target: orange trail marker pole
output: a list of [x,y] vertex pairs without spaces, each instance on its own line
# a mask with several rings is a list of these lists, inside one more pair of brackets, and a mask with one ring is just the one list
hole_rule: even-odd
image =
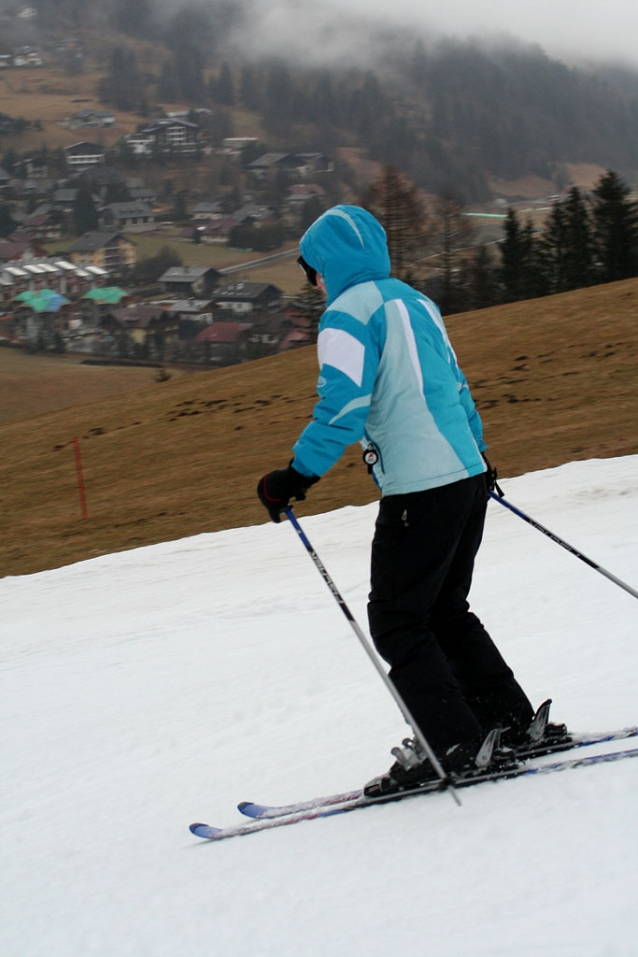
[[87,520],[88,516],[85,488],[80,453],[79,439],[76,435],[73,439],[78,486],[82,518]]

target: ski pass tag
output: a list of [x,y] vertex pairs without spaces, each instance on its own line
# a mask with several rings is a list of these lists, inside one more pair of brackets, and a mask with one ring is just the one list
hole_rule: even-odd
[[378,453],[374,447],[370,445],[364,450],[363,455],[363,460],[367,467],[370,474],[373,468],[377,463],[379,461],[379,457]]

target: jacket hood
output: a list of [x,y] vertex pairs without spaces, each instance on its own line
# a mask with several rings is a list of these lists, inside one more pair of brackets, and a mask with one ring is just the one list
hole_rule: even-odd
[[390,262],[385,231],[376,218],[363,208],[347,205],[339,205],[329,209],[312,224],[300,240],[300,250],[304,260],[325,279],[328,305],[348,288],[358,283],[388,278],[390,274]]

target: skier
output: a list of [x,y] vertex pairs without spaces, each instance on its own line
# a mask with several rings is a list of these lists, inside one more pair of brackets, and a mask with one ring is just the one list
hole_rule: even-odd
[[[487,731],[503,728],[502,743],[510,748],[525,746],[535,717],[533,707],[480,620],[469,609],[468,600],[475,557],[481,541],[490,487],[497,479],[484,456],[482,424],[436,305],[419,291],[392,277],[384,227],[367,211],[355,206],[337,205],[320,216],[301,238],[299,261],[309,280],[326,294],[327,305],[318,329],[319,397],[312,419],[293,447],[294,457],[287,467],[266,473],[258,484],[258,495],[275,523],[292,498],[299,500],[334,465],[349,444],[361,441],[365,461],[382,493],[372,549],[368,621],[376,649],[390,666],[389,676],[447,774],[477,773],[477,758]],[[388,772],[365,786],[370,796],[389,794],[433,780],[437,774],[416,740],[408,739],[392,752],[397,759]],[[564,735],[564,726],[547,725],[547,734]],[[503,758],[497,750],[491,760]]]

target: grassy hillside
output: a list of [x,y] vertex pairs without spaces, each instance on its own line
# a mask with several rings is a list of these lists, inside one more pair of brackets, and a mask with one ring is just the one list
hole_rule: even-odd
[[[266,516],[253,491],[261,473],[288,462],[292,443],[311,415],[315,399],[316,359],[313,347],[228,369],[174,377],[165,383],[150,382],[116,396],[104,397],[86,376],[82,403],[72,389],[74,372],[66,360],[59,360],[59,391],[52,390],[51,403],[71,399],[71,406],[0,426],[0,502],[5,530],[0,543],[0,574],[25,574],[115,551],[204,532],[264,522]],[[491,457],[503,478],[575,460],[638,453],[638,279],[449,318],[448,327],[482,415]],[[354,447],[298,508],[300,515],[373,500],[377,493],[361,462],[359,449]],[[88,505],[88,519],[81,519],[74,460],[73,436],[80,438]],[[26,401],[41,376],[28,375],[26,357],[24,368],[12,383],[12,402]]]

